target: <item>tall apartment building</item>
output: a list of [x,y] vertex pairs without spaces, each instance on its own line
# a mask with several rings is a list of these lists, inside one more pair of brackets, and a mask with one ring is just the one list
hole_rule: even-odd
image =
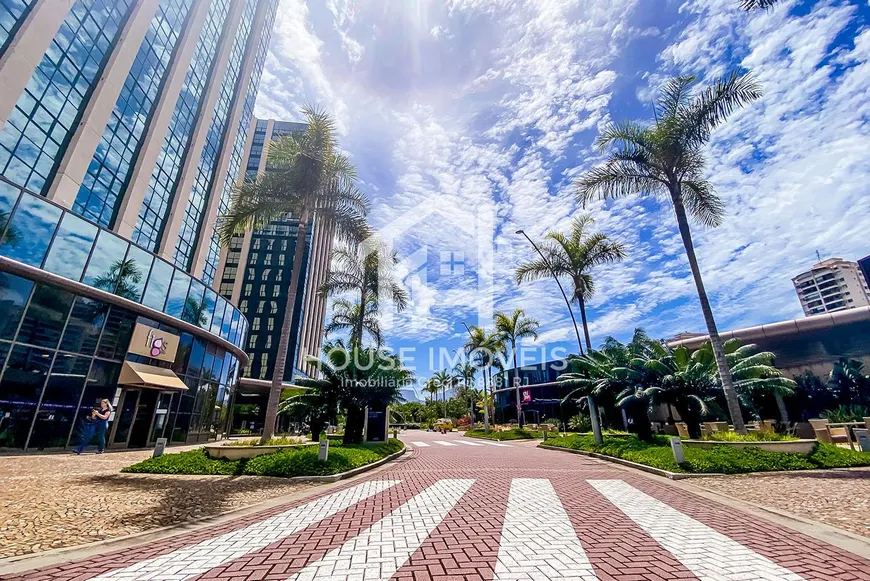
[[802,307],[807,316],[843,310],[870,305],[870,291],[867,281],[856,263],[837,258],[831,258],[814,265],[810,270],[796,276],[792,280]]
[[[290,283],[290,278],[297,241],[298,220],[288,215],[260,230],[247,232],[233,239],[222,263],[219,284],[219,293],[236,304],[252,324],[246,348],[250,362],[242,379],[243,391],[250,394],[250,403],[266,395],[266,383],[271,381]],[[289,382],[298,374],[313,376],[315,368],[304,360],[306,355],[319,356],[322,343],[326,301],[316,293],[325,280],[332,248],[332,233],[321,227],[315,216],[308,225],[300,281],[294,310],[285,381]],[[304,124],[255,118],[251,124],[250,135],[243,161],[246,179],[254,179],[266,170],[270,144],[280,137],[305,130]]]
[[115,404],[107,439],[112,447],[143,447],[164,436],[174,443],[214,439],[229,425],[230,404],[240,367],[245,365],[248,324],[243,314],[213,288],[221,250],[215,229],[216,217],[227,208],[240,168],[278,0],[14,0],[0,5],[0,448],[62,448],[74,443],[82,420],[103,397]]

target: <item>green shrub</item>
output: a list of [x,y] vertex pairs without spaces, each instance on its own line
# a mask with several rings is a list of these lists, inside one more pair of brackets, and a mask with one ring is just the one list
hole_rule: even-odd
[[542,432],[515,428],[498,432],[493,430],[487,435],[484,429],[475,428],[474,430],[468,429],[464,434],[469,437],[496,440],[512,440],[533,439],[543,437]]
[[238,475],[243,473],[245,461],[241,460],[236,461],[223,459],[213,459],[207,456],[203,448],[177,453],[165,454],[156,458],[150,458],[122,469],[122,472],[133,473],[176,474],[225,475]]
[[868,415],[868,411],[866,407],[859,405],[842,405],[837,408],[832,410],[827,410],[821,413],[821,417],[827,419],[832,423],[859,422]]
[[215,475],[260,475],[289,477],[294,476],[311,476],[336,474],[372,463],[401,450],[405,446],[401,441],[394,439],[382,444],[346,446],[331,442],[327,462],[319,461],[317,447],[294,448],[243,460],[212,459],[201,449],[178,453],[168,454],[141,462],[125,468],[121,472],[137,473]]
[[730,431],[717,431],[704,438],[705,440],[735,442],[747,442],[770,441],[788,441],[797,440],[797,437],[787,434],[779,434],[774,432],[758,433],[752,433],[743,435]]
[[592,431],[592,426],[590,418],[584,414],[578,414],[571,417],[568,422],[568,426],[571,431],[583,433],[587,433]]
[[548,439],[548,445],[573,449],[590,451],[631,461],[674,472],[705,473],[722,473],[729,474],[753,472],[870,466],[870,454],[843,449],[831,444],[819,443],[813,453],[806,455],[765,451],[758,448],[737,448],[726,446],[716,446],[709,450],[688,446],[684,447],[686,462],[680,466],[675,463],[667,437],[657,435],[652,443],[642,442],[634,436],[608,436],[602,445],[595,445],[592,435],[574,435],[565,437]]

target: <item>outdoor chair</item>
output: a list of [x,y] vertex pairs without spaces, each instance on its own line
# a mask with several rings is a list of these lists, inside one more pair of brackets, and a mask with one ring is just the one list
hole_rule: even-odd
[[870,417],[866,417],[862,418],[865,424],[866,429],[870,430]]
[[822,428],[814,429],[816,439],[820,442],[827,443],[833,443],[832,437],[828,428],[826,427]]
[[758,428],[761,433],[770,434],[775,431],[775,420],[764,420],[759,422],[758,423]]
[[826,419],[810,419],[809,422],[814,430],[822,429],[826,429],[830,421]]
[[690,436],[688,429],[687,424],[683,422],[678,422],[675,424],[677,429],[679,437],[688,439]]

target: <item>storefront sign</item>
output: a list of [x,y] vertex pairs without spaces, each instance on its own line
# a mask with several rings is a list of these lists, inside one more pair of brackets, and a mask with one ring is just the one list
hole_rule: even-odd
[[138,323],[134,329],[128,350],[129,353],[140,355],[162,361],[174,362],[179,344],[179,336],[141,323]]
[[530,390],[523,390],[522,395],[522,403],[530,403],[532,402],[532,398]]

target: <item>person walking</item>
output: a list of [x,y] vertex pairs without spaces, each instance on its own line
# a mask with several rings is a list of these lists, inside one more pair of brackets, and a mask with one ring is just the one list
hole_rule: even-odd
[[105,436],[108,426],[108,421],[113,409],[108,399],[102,399],[100,405],[100,409],[91,409],[89,413],[82,421],[81,433],[79,445],[72,450],[76,454],[81,454],[88,446],[94,435],[98,436],[97,446],[99,454],[103,453],[105,446]]

